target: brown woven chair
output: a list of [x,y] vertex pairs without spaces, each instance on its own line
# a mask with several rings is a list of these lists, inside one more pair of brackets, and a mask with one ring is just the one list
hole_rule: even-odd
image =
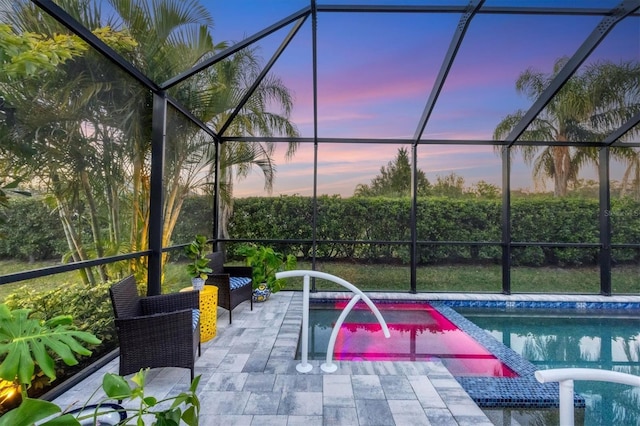
[[252,290],[252,268],[248,266],[224,266],[224,253],[220,251],[205,255],[209,260],[209,266],[214,272],[208,275],[205,285],[214,285],[218,287],[218,306],[228,310],[229,312],[229,323],[232,324],[232,311],[236,306],[249,299],[251,306],[251,310],[253,309]]
[[196,353],[201,354],[200,339],[199,304],[199,292],[195,291],[144,297],[139,296],[135,280],[132,275],[111,286],[110,294],[115,316],[115,323],[120,349],[120,357],[119,374],[124,376],[138,371],[143,368],[174,367],[188,368],[191,372],[191,378],[193,382]]

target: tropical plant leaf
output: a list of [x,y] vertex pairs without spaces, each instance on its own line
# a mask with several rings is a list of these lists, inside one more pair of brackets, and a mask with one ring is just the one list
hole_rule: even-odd
[[121,376],[111,373],[107,373],[103,378],[102,387],[108,397],[115,399],[123,399],[132,395],[132,391],[130,386],[126,379]]
[[[51,402],[37,399],[25,398],[22,402],[20,406],[4,414],[0,419],[0,426],[30,426],[39,421],[61,412],[61,408]],[[48,426],[59,425],[72,426],[70,425],[79,424],[79,422],[67,421],[63,423],[52,423],[48,422],[43,424]]]
[[197,426],[198,424],[198,416],[196,410],[194,406],[191,406],[186,409],[182,415],[182,419],[187,425],[192,426]]
[[148,396],[150,397],[146,397],[143,399],[144,403],[150,407],[151,407],[155,406],[158,402],[157,398],[152,396]]
[[92,352],[83,347],[79,342],[94,344],[100,344],[100,340],[90,333],[73,329],[71,317],[67,316],[59,316],[45,322],[34,318],[29,318],[30,309],[20,309],[12,311],[4,304],[0,304],[0,355],[7,354],[0,366],[0,378],[9,381],[18,380],[20,384],[29,385],[32,379],[36,362],[46,376],[53,380],[55,379],[54,359],[49,355],[48,348],[68,365],[74,365],[78,363],[74,353],[89,356]]
[[0,378],[9,381],[14,381],[18,374],[18,370],[20,357],[20,352],[15,348],[12,350],[8,350],[7,355],[3,361],[0,365]]
[[61,325],[69,325],[73,324],[73,320],[71,315],[60,315],[46,321],[45,324],[48,327],[54,328]]
[[200,381],[201,377],[202,376],[198,375],[193,380],[190,386],[190,391],[193,393],[195,393]]
[[35,340],[31,342],[32,348],[32,353],[34,354],[35,360],[38,365],[42,371],[46,376],[50,378],[56,376],[55,367],[55,363],[53,359],[47,353],[45,345],[41,341]]

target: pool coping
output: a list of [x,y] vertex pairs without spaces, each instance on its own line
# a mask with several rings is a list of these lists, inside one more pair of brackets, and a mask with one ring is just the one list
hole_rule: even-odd
[[[454,376],[477,405],[484,408],[549,408],[558,407],[559,395],[559,387],[557,383],[539,383],[534,376],[537,367],[456,311],[452,307],[466,307],[519,309],[526,308],[559,309],[575,309],[581,312],[604,310],[640,310],[640,296],[621,296],[524,294],[512,295],[487,294],[431,293],[395,293],[365,292],[374,301],[383,301],[387,303],[413,301],[424,301],[429,303],[457,326],[476,340],[501,361],[517,373],[519,377],[512,378],[502,377],[486,377]],[[349,292],[315,292],[310,294],[311,301],[349,299],[354,295]],[[585,399],[576,393],[574,403],[577,408],[585,408]]]

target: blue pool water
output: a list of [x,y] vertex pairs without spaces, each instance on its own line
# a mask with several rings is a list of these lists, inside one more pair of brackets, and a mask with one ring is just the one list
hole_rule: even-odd
[[[572,367],[604,369],[640,375],[640,314],[637,310],[623,313],[619,311],[593,310],[585,312],[569,310],[459,308],[455,310],[529,361],[539,369]],[[585,426],[640,425],[640,388],[600,382],[578,381],[575,385],[575,391],[585,398],[584,422]],[[507,413],[521,424],[555,424],[550,419],[551,413],[540,410],[513,410]]]

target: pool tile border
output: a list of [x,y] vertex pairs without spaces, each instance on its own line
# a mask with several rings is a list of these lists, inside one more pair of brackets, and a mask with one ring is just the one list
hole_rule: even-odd
[[615,302],[561,301],[554,302],[550,301],[506,301],[484,300],[444,300],[440,302],[452,307],[485,308],[499,308],[508,310],[525,309],[574,309],[581,312],[591,310],[621,310],[640,311],[640,302]]
[[[519,377],[512,378],[500,377],[476,377],[454,376],[476,403],[481,407],[538,408],[558,407],[559,396],[558,383],[552,383],[540,384],[533,375],[537,369],[534,365],[456,311],[446,302],[429,302],[436,309],[462,330],[468,334],[519,375]],[[585,400],[576,394],[574,401],[577,407],[585,407]]]

